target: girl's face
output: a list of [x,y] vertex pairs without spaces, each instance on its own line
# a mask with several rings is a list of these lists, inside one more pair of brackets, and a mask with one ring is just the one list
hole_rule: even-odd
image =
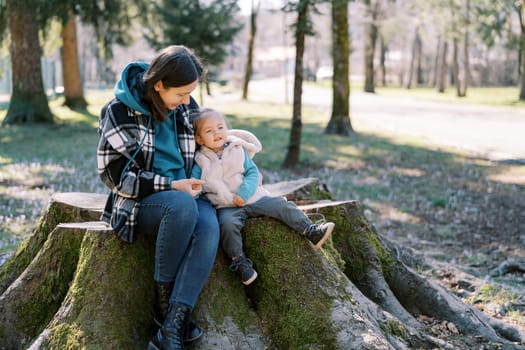
[[163,81],[158,81],[154,86],[155,91],[157,91],[164,104],[168,110],[171,110],[182,104],[190,104],[190,94],[194,91],[198,83],[198,79],[190,84],[178,87],[164,87]]
[[227,140],[228,129],[225,121],[223,115],[217,114],[206,118],[198,123],[197,130],[195,137],[196,142],[200,145],[203,145],[209,148],[215,152],[220,152],[223,148]]

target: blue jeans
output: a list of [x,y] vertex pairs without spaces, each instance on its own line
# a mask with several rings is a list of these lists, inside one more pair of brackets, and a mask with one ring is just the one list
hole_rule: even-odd
[[204,199],[195,199],[185,192],[177,191],[162,191],[147,196],[142,199],[137,220],[137,233],[156,235],[155,265],[154,280],[163,283],[174,282],[174,287],[170,299],[170,304],[177,302],[185,304],[193,308],[199,295],[207,280],[213,265],[217,251],[219,239],[219,227],[215,210],[211,203]]
[[244,226],[247,219],[260,216],[267,216],[279,220],[301,234],[313,223],[305,213],[298,208],[293,202],[289,202],[282,197],[275,197],[265,196],[254,203],[248,204],[242,207],[231,207],[221,208],[216,211],[218,215],[221,228],[221,246],[228,256],[232,258],[243,254],[243,243],[241,231]]

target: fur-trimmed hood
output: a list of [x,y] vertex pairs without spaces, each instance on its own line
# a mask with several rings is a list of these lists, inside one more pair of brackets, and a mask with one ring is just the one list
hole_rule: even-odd
[[246,151],[251,158],[253,158],[255,154],[262,150],[262,144],[254,134],[246,130],[236,129],[232,129],[228,131],[228,142],[234,145],[241,145]]

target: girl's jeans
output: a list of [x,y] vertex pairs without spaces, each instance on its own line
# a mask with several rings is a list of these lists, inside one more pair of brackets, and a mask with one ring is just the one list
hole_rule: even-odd
[[260,216],[266,216],[274,218],[284,223],[302,235],[312,222],[305,213],[298,208],[293,202],[288,202],[284,197],[275,197],[265,196],[254,203],[245,205],[244,207],[235,207],[221,208],[216,211],[218,215],[221,228],[221,246],[228,256],[232,258],[243,254],[243,244],[241,231],[247,219]]
[[154,277],[155,281],[163,283],[174,282],[174,287],[170,299],[170,304],[177,302],[185,304],[193,308],[199,295],[207,280],[216,256],[219,239],[219,229],[216,212],[211,203],[204,199],[195,199],[185,192],[177,191],[161,191],[147,196],[142,199],[137,220],[137,232],[150,235],[156,235],[155,268]]

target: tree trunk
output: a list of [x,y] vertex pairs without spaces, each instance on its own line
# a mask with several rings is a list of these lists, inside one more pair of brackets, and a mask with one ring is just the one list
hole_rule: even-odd
[[[421,60],[419,56],[421,52],[421,39],[419,33],[419,28],[416,28],[412,45],[411,56],[410,61],[408,78],[405,87],[411,90],[413,82],[419,78],[418,74],[418,70],[420,69],[418,62]],[[416,76],[416,78],[413,77]]]
[[453,66],[453,74],[456,90],[456,95],[457,97],[461,97],[461,88],[462,80],[460,77],[460,70],[459,66],[458,49],[459,51],[458,44],[458,39],[454,37],[453,42],[453,52],[452,56]]
[[67,21],[63,26],[61,33],[62,39],[62,47],[61,51],[62,55],[62,67],[64,87],[64,94],[65,100],[64,105],[74,110],[81,110],[86,109],[87,103],[83,94],[83,87],[80,72],[78,49],[76,23],[76,16],[71,10]]
[[381,34],[379,35],[380,47],[380,57],[379,61],[380,77],[381,86],[386,87],[387,85],[387,81],[386,74],[387,76],[386,65],[386,53],[387,55],[388,48],[385,42],[384,36]]
[[422,65],[423,55],[423,42],[418,32],[418,40],[419,40],[417,48],[416,70],[416,84],[420,85],[424,83],[423,69]]
[[260,1],[257,1],[257,5],[255,5],[254,0],[252,0],[252,3],[250,19],[250,35],[248,44],[248,48],[247,59],[243,84],[242,97],[243,101],[248,99],[248,88],[250,80],[252,75],[253,65],[253,58],[254,44],[256,35],[257,27],[257,16],[260,6]]
[[348,25],[348,0],[332,0],[332,38],[333,42],[332,49],[333,67],[332,92],[333,98],[331,118],[325,130],[325,134],[334,134],[348,136],[354,134],[350,118],[350,94],[349,71],[349,59],[350,51]]
[[429,87],[430,86],[437,89],[439,70],[440,54],[442,43],[441,36],[438,36],[437,41],[436,49],[434,58],[433,63],[431,79],[429,83]]
[[9,29],[11,37],[10,49],[12,70],[12,83],[13,89],[8,111],[3,123],[3,125],[33,123],[53,123],[54,119],[48,105],[47,97],[44,90],[41,73],[41,49],[39,41],[37,20],[34,11],[34,7],[27,7],[25,1],[15,0],[8,0],[6,4],[9,11]]
[[[243,231],[246,252],[259,272],[258,281],[245,288],[229,270],[227,258],[220,251],[208,282],[192,316],[206,332],[195,349],[353,349],[453,349],[453,345],[432,336],[429,329],[416,316],[424,315],[453,323],[465,337],[475,338],[480,348],[525,349],[514,342],[525,340],[519,333],[465,304],[436,284],[415,273],[409,266],[422,263],[380,236],[366,220],[358,203],[354,201],[332,202],[325,186],[312,179],[302,179],[297,181],[267,185],[269,191],[297,202],[308,215],[321,216],[337,224],[332,237],[321,250],[313,250],[304,238],[276,220],[264,217],[249,220]],[[152,319],[154,304],[153,259],[155,243],[151,236],[141,236],[132,245],[121,241],[104,223],[90,221],[100,215],[106,196],[81,193],[55,194],[35,233],[0,270],[3,289],[0,298],[0,347],[11,349],[58,349],[67,348],[144,349],[154,330]]]
[[519,99],[525,102],[525,21],[525,6],[521,6],[520,24],[521,31],[520,36],[520,74],[521,72],[520,86]]
[[303,73],[303,60],[305,45],[305,39],[307,27],[309,6],[309,0],[300,0],[298,4],[298,15],[295,34],[296,46],[295,66],[294,73],[293,106],[293,111],[288,150],[283,165],[284,168],[293,168],[299,163],[302,127],[302,95]]
[[439,93],[444,93],[445,89],[447,73],[447,65],[448,43],[445,41],[443,41],[438,64],[439,64],[437,80],[436,84],[436,88]]
[[373,5],[371,0],[364,0],[367,8],[367,16],[369,21],[366,25],[365,48],[364,52],[365,56],[364,65],[365,63],[365,77],[364,92],[375,93],[374,62],[375,50],[378,32],[377,23],[376,23],[378,12],[379,6],[379,2],[375,1]]
[[470,69],[469,48],[470,42],[469,38],[470,22],[470,0],[465,0],[465,31],[463,37],[463,67],[464,75],[462,81],[460,92],[460,97],[466,97],[471,78]]

